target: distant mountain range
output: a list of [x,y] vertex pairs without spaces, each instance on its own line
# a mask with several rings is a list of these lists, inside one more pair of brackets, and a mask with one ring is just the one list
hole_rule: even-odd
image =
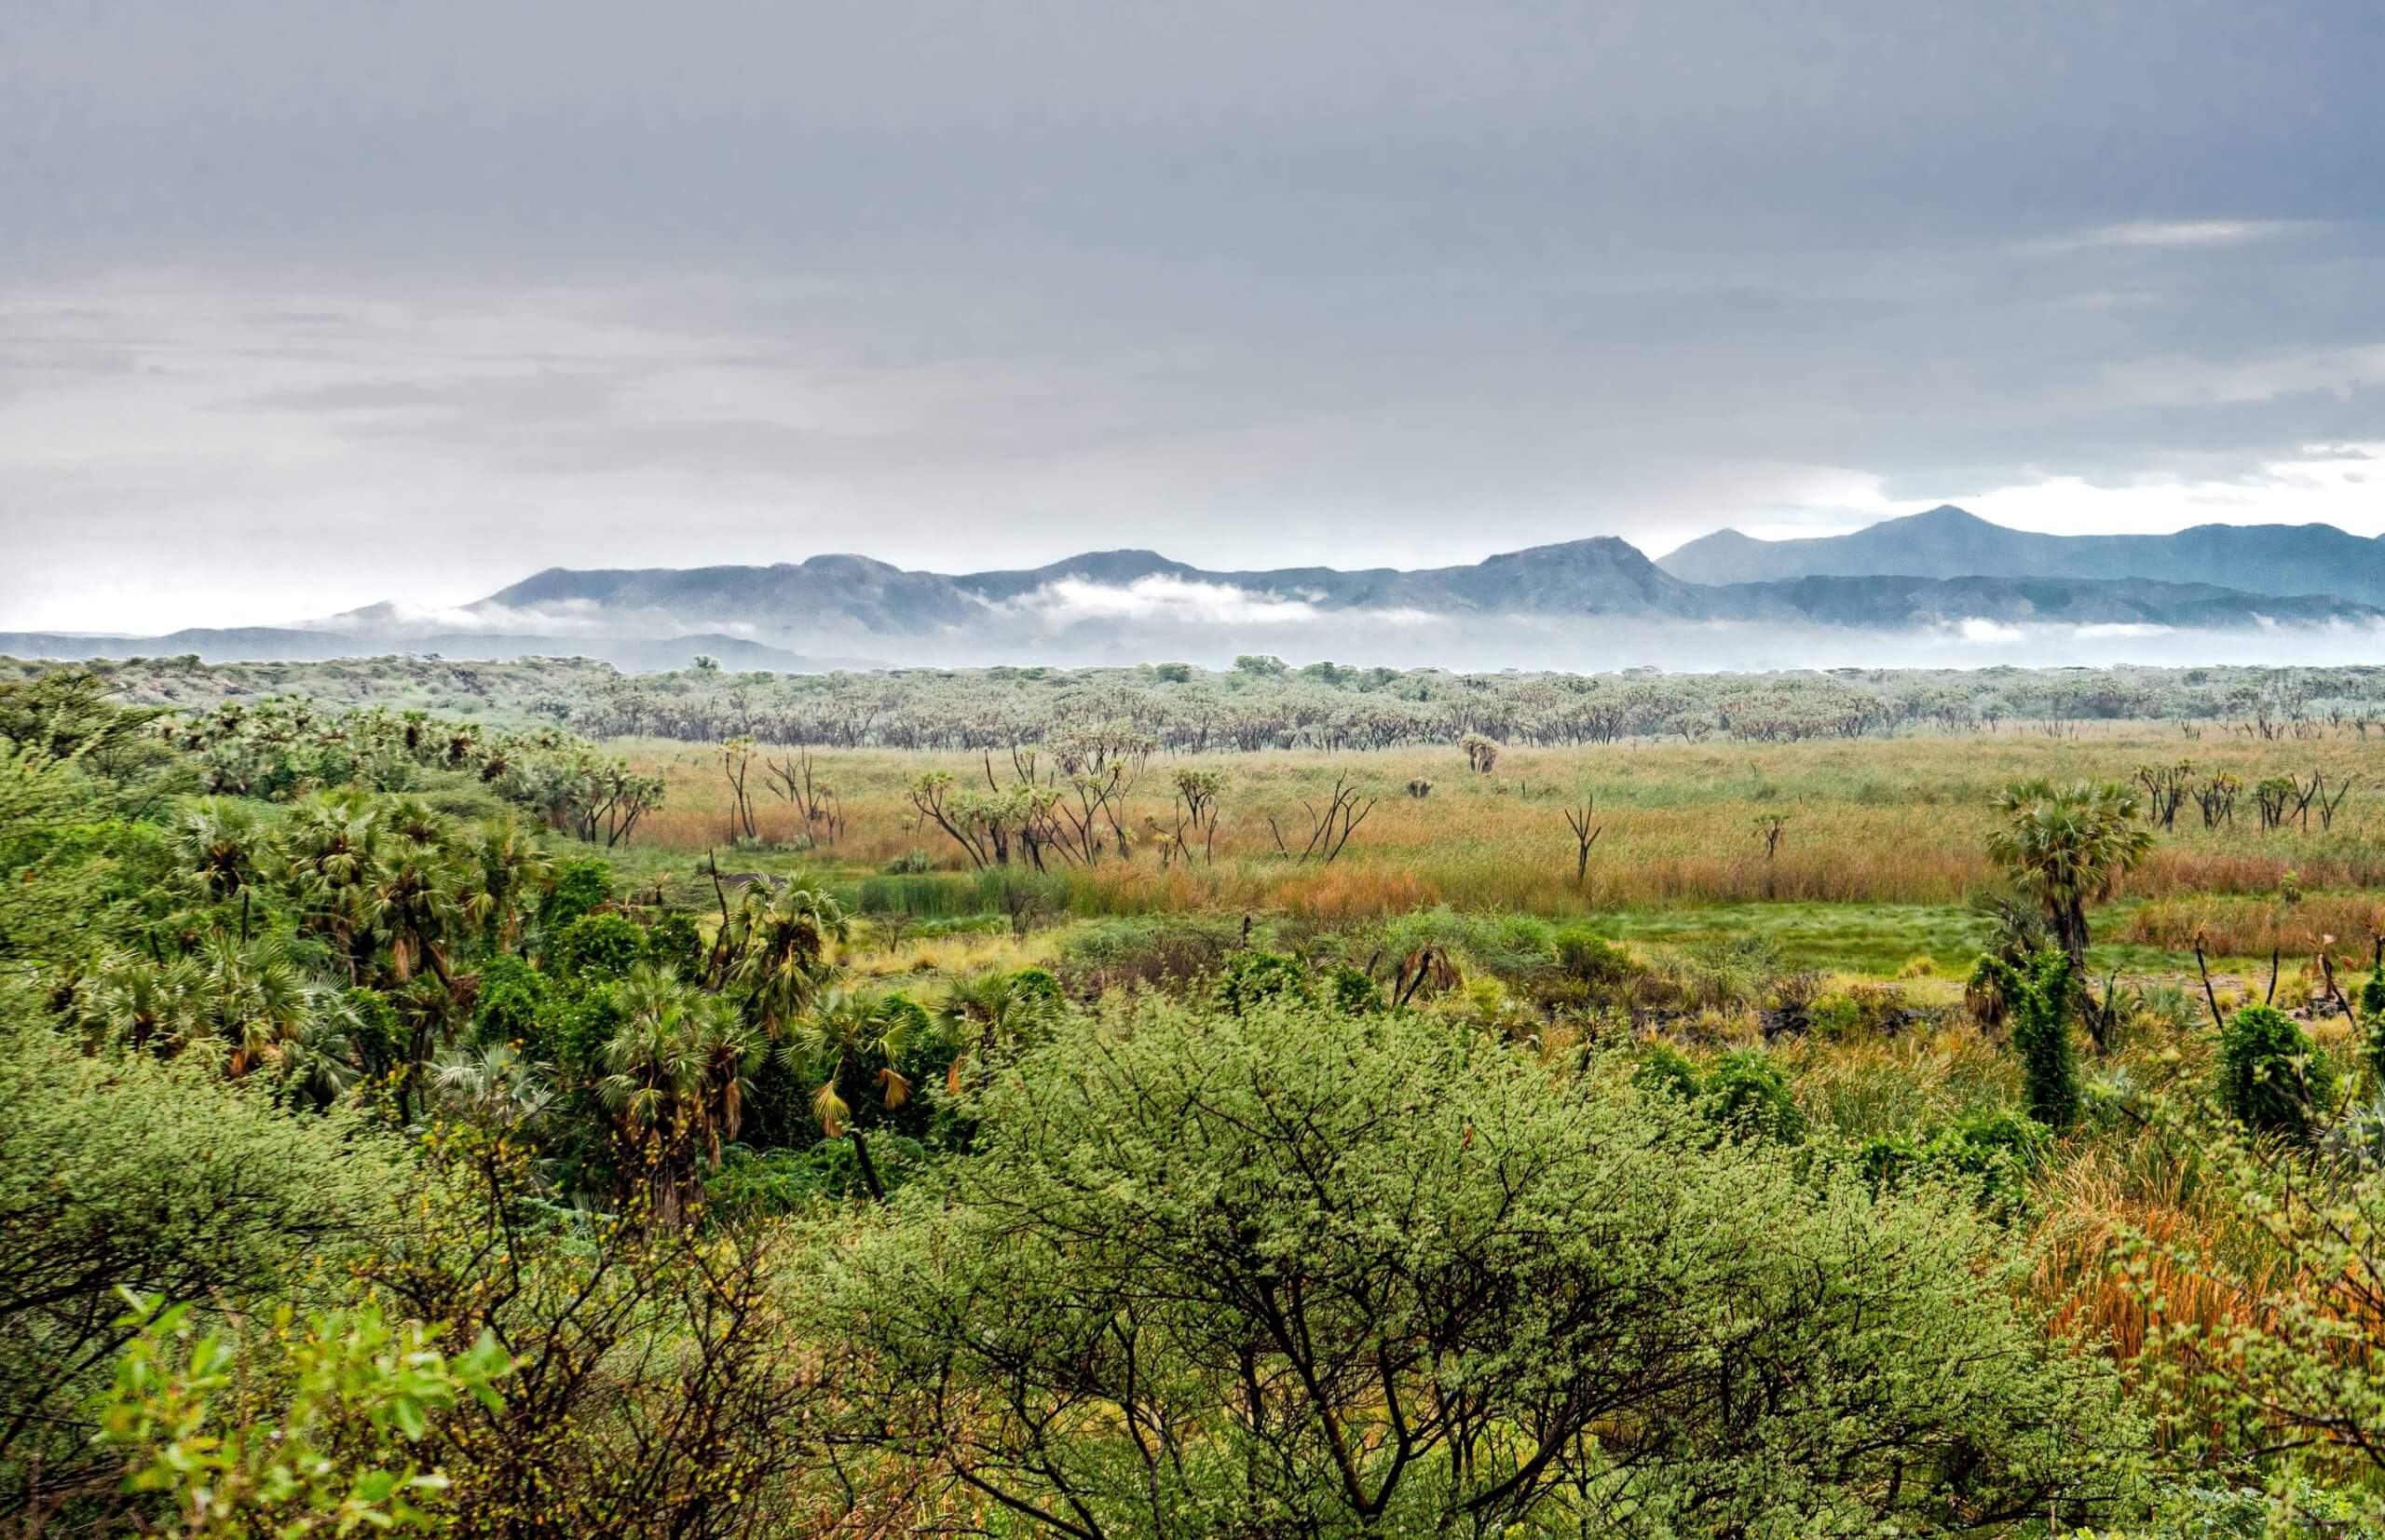
[[1674,578],[1699,584],[1730,584],[1819,577],[2134,579],[2186,583],[2216,583],[2255,594],[2331,596],[2385,606],[2385,538],[2359,538],[2330,525],[2198,525],[2166,535],[2051,535],[2006,528],[1948,505],[1839,536],[1779,540],[1758,539],[1728,528],[1689,542],[1656,564]]
[[733,668],[806,671],[905,663],[1149,660],[1302,644],[1363,657],[1370,647],[1427,653],[1435,638],[1479,641],[1494,627],[1505,650],[1528,662],[1536,641],[1613,621],[1642,639],[1687,623],[1729,622],[1849,633],[2047,627],[2234,630],[2385,625],[2385,544],[2324,526],[2200,526],[2169,536],[2068,537],[2013,531],[1944,506],[1838,538],[1768,541],[1724,529],[1655,562],[1619,538],[1594,538],[1526,549],[1467,565],[1422,569],[1305,567],[1252,571],[1201,568],[1140,549],[1090,552],[1033,568],[937,575],[844,553],[788,565],[633,569],[550,568],[460,608],[423,613],[388,603],[292,626],[183,632],[152,637],[0,633],[0,654],[61,657],[197,654],[211,659],[307,660],[395,651],[448,656],[587,655],[633,670],[675,667],[702,652]]

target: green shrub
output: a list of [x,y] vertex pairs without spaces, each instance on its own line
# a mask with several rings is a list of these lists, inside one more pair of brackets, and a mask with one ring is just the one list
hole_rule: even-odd
[[542,926],[552,933],[568,925],[610,900],[610,866],[601,859],[579,858],[565,861],[557,869],[552,886],[541,902],[538,918]]
[[363,1068],[374,1076],[386,1075],[404,1062],[411,1046],[410,1036],[399,1016],[395,1004],[383,991],[356,986],[341,992],[343,1013],[350,1023],[347,1032]]
[[620,978],[648,955],[646,931],[619,914],[590,914],[574,920],[553,936],[549,945],[549,961],[557,974],[581,986]]
[[1381,988],[1374,980],[1356,969],[1338,963],[1327,972],[1324,980],[1324,997],[1337,1011],[1351,1015],[1371,1014],[1384,1009],[1386,1004]]
[[1705,1079],[1698,1102],[1704,1113],[1735,1138],[1795,1143],[1804,1138],[1806,1122],[1784,1076],[1764,1053],[1751,1049],[1723,1054]]
[[626,1019],[609,986],[602,986],[589,990],[564,1010],[553,1043],[557,1064],[589,1077],[600,1072],[605,1046]]
[[1242,1015],[1266,1002],[1308,1000],[1313,995],[1312,984],[1306,969],[1295,957],[1259,949],[1243,949],[1229,956],[1217,986],[1217,999],[1223,1008],[1234,1015]]
[[1629,951],[1583,927],[1570,927],[1556,934],[1553,948],[1560,972],[1594,992],[1609,992],[1629,981],[1639,970]]
[[[1097,996],[1117,987],[1187,987],[1213,973],[1238,945],[1239,922],[1221,916],[1192,913],[1106,918],[1072,925],[1062,937],[1057,954],[1058,969],[1075,991]],[[1268,934],[1262,925],[1255,941]]]
[[2228,1019],[2221,1034],[2219,1048],[2220,1099],[2230,1114],[2249,1129],[2301,1139],[2309,1138],[2316,1119],[2333,1101],[2334,1075],[2328,1061],[2294,1019],[2269,1005],[2246,1005]]
[[188,1053],[170,1060],[81,1052],[79,1045],[48,1029],[0,1021],[0,1505],[22,1496],[24,1474],[36,1468],[62,1492],[94,1474],[88,1400],[110,1354],[133,1335],[114,1286],[128,1283],[182,1299],[237,1302],[279,1300],[307,1278],[342,1275],[346,1261],[388,1221],[406,1178],[401,1151],[349,1108],[303,1114],[276,1106],[261,1074],[231,1082],[212,1056]]
[[1818,998],[1805,1008],[1805,1024],[1807,1030],[1828,1042],[1855,1036],[1861,1028],[1861,1012],[1857,1002],[1843,993],[1833,993]]
[[1979,1109],[1918,1141],[1900,1136],[1874,1137],[1857,1147],[1856,1166],[1875,1188],[1888,1189],[1923,1178],[1947,1180],[1965,1190],[1984,1211],[1995,1214],[2017,1213],[2026,1198],[2028,1179],[2042,1163],[2052,1138],[2049,1130],[2033,1120],[2005,1109]]
[[2385,1091],[2385,973],[2367,979],[2359,992],[2358,1015],[2362,1027],[2362,1041],[2373,1091]]
[[1702,1078],[1697,1066],[1683,1055],[1667,1044],[1659,1043],[1645,1049],[1633,1074],[1633,1083],[1643,1090],[1671,1097],[1684,1103],[1695,1103],[1702,1089]]
[[1693,1010],[1731,1011],[1753,1006],[1765,1000],[1784,972],[1777,944],[1760,934],[1710,939],[1659,957],[1650,977],[1679,1007]]
[[695,979],[703,974],[708,949],[699,927],[688,914],[674,912],[663,915],[646,931],[646,957],[659,965],[670,967],[683,978]]
[[2067,957],[2056,948],[2037,952],[2020,968],[1993,957],[1983,957],[1972,974],[1971,991],[1994,997],[2010,1024],[2012,1045],[2023,1063],[2024,1109],[2035,1122],[2058,1132],[2068,1128],[2078,1115],[2081,1095],[2069,1023],[2079,991]]
[[1050,971],[1040,967],[1029,967],[1015,971],[1008,977],[1013,994],[1046,1009],[1055,1008],[1062,1004],[1066,996],[1058,977]]
[[551,1057],[552,1045],[546,1040],[553,1008],[552,981],[520,959],[503,955],[491,958],[482,968],[473,1020],[475,1041],[484,1045],[521,1043],[533,1058]]
[[[1228,1530],[1252,1513],[1301,1518],[1252,1533],[1555,1534],[1583,1530],[1582,1472],[1614,1472],[1619,1428],[1659,1438],[1662,1459],[1641,1451],[1615,1487],[1667,1534],[1949,1533],[1980,1530],[1979,1515],[2041,1513],[2112,1491],[2106,1453],[2144,1442],[2109,1365],[2049,1339],[1979,1267],[1997,1241],[1964,1206],[1927,1193],[1881,1195],[1761,1144],[1703,1145],[1695,1111],[1635,1093],[1602,1063],[1554,1096],[1544,1067],[1488,1035],[1412,1011],[1361,1019],[1278,1000],[1239,1015],[1151,998],[1078,1017],[985,1089],[978,1143],[927,1199],[901,1203],[842,1244],[823,1288],[821,1330],[855,1349],[843,1395],[895,1428],[995,1404],[1005,1413],[971,1422],[973,1471],[1006,1506],[1077,1516],[1087,1533]],[[1201,1457],[1158,1458],[1136,1411],[1159,1386],[1171,1391],[1165,1437]],[[1295,1364],[1256,1403],[1241,1388],[1253,1350]],[[1120,1321],[1133,1321],[1132,1356],[1113,1349]],[[1463,1426],[1431,1409],[1465,1406]]]

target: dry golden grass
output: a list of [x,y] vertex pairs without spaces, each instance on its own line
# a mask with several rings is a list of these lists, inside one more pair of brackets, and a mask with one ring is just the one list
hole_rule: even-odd
[[[2276,743],[2228,736],[2185,742],[2173,728],[2120,725],[2073,739],[2018,732],[1760,745],[1633,744],[1567,750],[1507,749],[1492,776],[1472,775],[1454,750],[1354,754],[1275,753],[1152,761],[1129,803],[1129,828],[1168,811],[1171,774],[1181,763],[1223,772],[1227,780],[1215,862],[1161,872],[1152,851],[1081,874],[1085,909],[1127,911],[1184,906],[1268,906],[1329,918],[1382,914],[1432,902],[1547,912],[1767,899],[1831,903],[1951,904],[1994,878],[1983,853],[1996,788],[2024,775],[2126,780],[2135,765],[2188,759],[2243,779],[2321,770],[2336,782],[2367,773],[2371,752],[2349,734]],[[2223,951],[2250,954],[2305,932],[2362,938],[2385,908],[2343,892],[2385,884],[2385,787],[2356,788],[2330,828],[2260,834],[2247,797],[2235,826],[2206,831],[2191,803],[2127,886],[2133,898],[2194,903],[2147,911],[2136,938],[2173,947],[2201,924]],[[920,771],[936,768],[982,785],[982,758],[865,750],[814,752],[815,766],[844,793],[850,831],[832,853],[837,861],[871,867],[917,849],[948,870],[968,863],[936,828],[921,826],[904,792]],[[670,802],[641,829],[640,841],[684,853],[728,844],[729,801],[716,750],[639,740],[624,745],[634,761],[667,777]],[[1335,776],[1346,774],[1378,800],[1338,863],[1293,865],[1277,853],[1270,818],[1296,849],[1305,838],[1303,801],[1319,806]],[[1585,889],[1573,885],[1574,846],[1561,811],[1591,791],[1602,828]],[[2314,894],[2297,917],[2215,902],[2272,893],[2289,870]],[[759,797],[762,840],[793,843],[804,833],[793,808],[765,793]],[[1767,863],[1754,821],[1777,813],[1788,820],[1777,860]],[[1419,776],[1435,783],[1429,797],[1412,799],[1401,788]],[[993,770],[1006,784],[1011,769],[998,755]]]
[[2273,1261],[2262,1255],[2257,1239],[2199,1187],[2192,1165],[2152,1140],[2083,1146],[2044,1179],[2038,1191],[2045,1213],[2037,1229],[2037,1261],[2032,1279],[2032,1291],[2050,1311],[2053,1329],[2065,1336],[2099,1342],[2122,1364],[2139,1357],[2157,1316],[2170,1329],[2190,1330],[2214,1342],[2248,1320],[2246,1297],[2233,1283],[2178,1257],[2231,1254],[2237,1277],[2265,1290],[2276,1278]]

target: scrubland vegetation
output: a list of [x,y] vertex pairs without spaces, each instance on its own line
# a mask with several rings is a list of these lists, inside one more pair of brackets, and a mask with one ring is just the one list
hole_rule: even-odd
[[2384,789],[2368,756],[2375,670],[1576,679],[1287,671],[1257,659],[1229,676],[1167,669],[767,679],[703,670],[640,679],[555,662],[17,669],[0,706],[0,1522],[15,1533],[881,1535],[2355,1536],[2385,1527]]

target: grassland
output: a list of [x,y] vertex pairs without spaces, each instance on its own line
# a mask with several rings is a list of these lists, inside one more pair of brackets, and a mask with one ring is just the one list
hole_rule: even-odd
[[[2324,934],[2353,947],[2385,920],[2385,785],[2376,773],[2385,749],[2345,730],[2277,743],[2209,729],[2191,739],[2173,724],[2132,723],[2048,732],[2021,730],[1731,746],[1670,743],[1503,751],[1492,774],[1473,774],[1454,749],[1205,756],[1196,764],[1226,775],[1214,860],[1162,864],[1151,849],[1082,867],[1051,863],[1065,911],[1082,916],[1206,909],[1274,911],[1334,923],[1444,904],[1459,910],[1592,917],[1615,935],[1668,942],[1756,931],[1819,964],[1886,973],[1918,956],[1956,967],[1976,951],[1981,923],[1965,905],[1997,880],[1983,852],[1996,788],[2017,778],[2129,779],[2139,765],[2191,760],[2201,776],[2322,775],[2351,789],[2327,827],[2318,817],[2263,833],[2247,793],[2230,823],[2209,829],[2190,800],[2107,910],[2099,928],[2118,965],[2159,966],[2202,933],[2216,951],[2242,958],[2307,949]],[[984,784],[987,757],[869,750],[811,752],[816,773],[842,795],[847,830],[833,845],[811,846],[795,807],[756,787],[758,841],[721,859],[734,868],[819,871],[852,884],[906,858],[934,869],[901,906],[921,915],[978,910],[966,856],[911,806],[906,788],[930,770]],[[639,832],[640,865],[666,881],[689,882],[706,851],[731,852],[730,799],[717,748],[637,739],[613,745],[668,784],[668,802]],[[1293,843],[1341,776],[1374,801],[1339,861],[1297,863],[1277,852],[1270,819]],[[1152,757],[1127,800],[1129,830],[1167,813],[1178,759]],[[1588,797],[1601,830],[1581,886],[1564,811]],[[1767,861],[1759,819],[1786,820],[1777,853]],[[1015,775],[999,755],[989,762],[997,784]],[[1433,783],[1422,798],[1403,789],[1418,779]]]

